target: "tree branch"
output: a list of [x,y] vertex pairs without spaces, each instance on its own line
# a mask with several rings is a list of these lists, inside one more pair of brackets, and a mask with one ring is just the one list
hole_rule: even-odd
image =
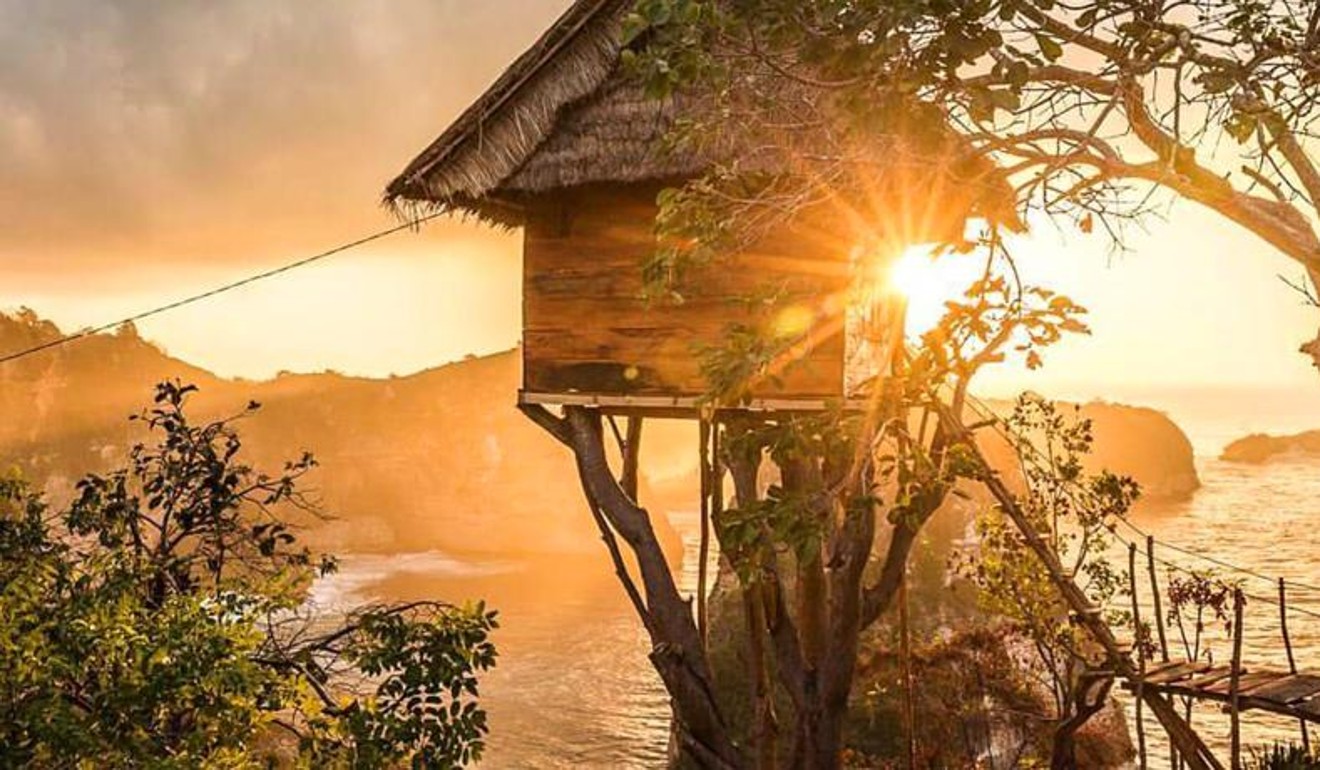
[[572,446],[572,432],[566,420],[555,416],[544,406],[540,404],[519,403],[518,408],[521,412],[565,446]]
[[629,546],[635,556],[645,592],[646,616],[652,644],[651,659],[673,700],[676,719],[696,746],[693,753],[704,756],[707,766],[740,767],[745,763],[741,751],[733,744],[714,693],[713,680],[700,635],[687,602],[681,597],[647,513],[626,494],[612,474],[607,460],[600,412],[568,405],[563,419],[552,422],[550,427],[567,426],[564,431],[576,460],[587,499],[597,505],[600,515]]

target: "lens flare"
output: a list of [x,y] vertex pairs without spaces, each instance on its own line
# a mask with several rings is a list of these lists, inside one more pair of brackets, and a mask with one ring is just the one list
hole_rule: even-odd
[[801,304],[794,304],[781,311],[775,320],[774,329],[776,336],[783,338],[794,338],[802,336],[810,329],[816,320],[816,313],[808,306]]

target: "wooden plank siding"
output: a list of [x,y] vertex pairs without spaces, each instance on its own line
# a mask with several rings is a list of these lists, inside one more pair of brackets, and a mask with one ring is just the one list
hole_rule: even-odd
[[[684,287],[682,303],[643,300],[642,266],[654,250],[655,188],[617,187],[561,191],[554,200],[530,203],[524,235],[523,317],[524,390],[540,393],[586,393],[608,395],[698,396],[708,388],[700,372],[700,348],[720,345],[729,324],[753,318],[746,301],[771,286],[789,285],[793,304],[830,323],[824,308],[832,298],[836,318],[843,305],[838,299],[849,283],[849,249],[845,240],[807,227],[788,228],[765,239],[749,252],[700,272]],[[764,382],[754,393],[764,398],[827,398],[843,396],[845,341],[840,317],[837,332],[828,335],[782,373],[782,388]]]

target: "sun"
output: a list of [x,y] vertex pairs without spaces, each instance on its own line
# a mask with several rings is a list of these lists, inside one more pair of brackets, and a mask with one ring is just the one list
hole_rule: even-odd
[[941,292],[941,283],[940,276],[935,268],[935,262],[929,248],[911,247],[906,250],[889,266],[888,281],[892,288],[910,301],[919,299],[925,295],[929,295]]
[[931,245],[911,246],[886,265],[882,279],[889,290],[903,297],[907,305],[906,328],[909,334],[920,335],[936,326],[945,313],[946,303],[960,298],[969,286],[980,277],[984,265],[958,254],[939,254]]

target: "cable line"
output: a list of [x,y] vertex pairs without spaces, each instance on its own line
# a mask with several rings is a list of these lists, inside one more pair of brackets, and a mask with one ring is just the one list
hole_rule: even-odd
[[437,211],[417,217],[406,222],[362,237],[308,257],[229,283],[112,322],[81,330],[35,346],[0,356],[0,365],[110,331],[126,323],[133,323],[261,281],[311,264],[408,229],[416,229],[421,225],[433,219],[443,216],[445,212]]
[[[1156,538],[1156,542],[1174,551],[1193,558],[1273,584],[1278,579],[1252,569],[1236,565],[1209,555],[1191,550],[1177,544]],[[1320,587],[1288,578],[1288,584],[1295,587],[1302,588],[1312,591],[1320,592]],[[1128,520],[1124,518],[1119,520],[1135,533],[1143,537],[1149,536],[1142,528]]]
[[[1178,553],[1260,580],[1275,584],[1277,579],[1256,570],[1234,564],[1159,538],[1155,538],[1142,528],[1125,517],[1115,517],[1117,521],[1143,538],[1151,537],[1155,543]],[[1020,448],[1024,447],[1038,460],[1047,460],[1044,455],[1031,441],[1024,441],[1003,424],[1003,420],[982,400],[968,393],[968,404],[979,417],[989,422],[995,433],[1015,447]],[[1320,587],[1298,580],[1286,579],[1289,586],[1320,592]],[[1156,557],[1158,561],[1169,567],[1193,575],[1192,570],[1184,566]],[[1294,606],[1289,609],[1320,618],[1320,614]],[[1115,536],[1124,544],[1135,544],[1115,531]],[[1080,485],[1075,481],[1068,485],[1080,489]]]
[[[416,229],[425,223],[444,215],[444,211],[436,211],[373,233],[299,260],[259,273],[111,322],[78,331],[32,347],[0,356],[1,365],[113,330],[126,323],[132,323],[174,310],[314,263],[405,230]],[[1002,420],[985,402],[968,393],[968,404],[974,412],[989,423],[997,434],[1015,447],[1025,447],[1040,459],[1044,456],[1030,441],[1023,441],[1004,425]],[[1152,538],[1157,543],[1176,552],[1243,574],[1273,583],[1275,579],[1255,570],[1239,566],[1160,539]],[[1115,517],[1123,524],[1142,537],[1152,537],[1125,517]],[[1289,579],[1288,585],[1319,592],[1320,587]],[[1188,568],[1156,557],[1158,561],[1171,568],[1191,573]],[[1320,616],[1303,608],[1292,608],[1309,615]],[[1119,541],[1132,543],[1116,533]]]

